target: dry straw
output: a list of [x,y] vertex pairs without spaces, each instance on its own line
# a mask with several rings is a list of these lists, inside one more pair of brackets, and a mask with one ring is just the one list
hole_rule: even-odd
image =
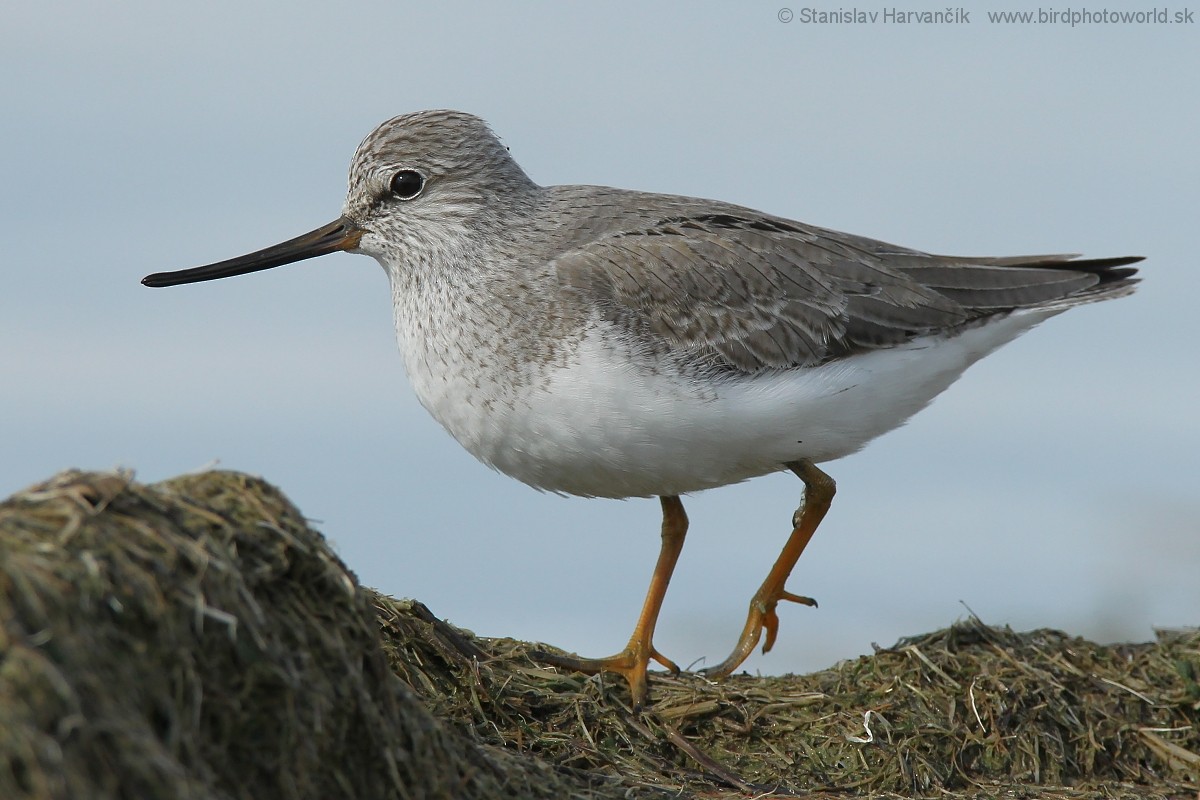
[[766,678],[740,676],[716,685],[694,675],[653,677],[650,709],[633,715],[623,681],[559,673],[530,659],[531,644],[478,638],[443,623],[418,602],[394,600],[364,589],[286,498],[260,479],[213,471],[145,487],[124,474],[66,473],[0,503],[0,798],[559,798],[819,796],[850,795],[948,797],[1197,797],[1200,774],[1200,632],[1161,633],[1155,643],[1105,647],[1049,630],[1018,634],[972,619],[815,674]]

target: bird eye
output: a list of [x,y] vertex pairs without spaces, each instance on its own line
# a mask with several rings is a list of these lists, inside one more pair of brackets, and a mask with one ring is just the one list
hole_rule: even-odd
[[416,198],[422,191],[424,184],[424,178],[418,171],[406,169],[397,172],[392,178],[390,184],[390,190],[396,197],[402,200],[410,200]]

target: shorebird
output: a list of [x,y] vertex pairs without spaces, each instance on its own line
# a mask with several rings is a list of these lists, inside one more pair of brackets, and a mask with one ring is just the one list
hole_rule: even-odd
[[456,111],[425,111],[392,118],[367,135],[353,158],[343,214],[330,224],[273,247],[208,266],[147,276],[142,283],[156,287],[210,280],[262,270],[337,251],[364,253],[378,260],[390,279],[399,347],[417,398],[454,438],[480,461],[537,489],[573,495],[612,498],[658,496],[662,506],[661,548],[640,617],[624,650],[608,658],[544,657],[562,668],[624,675],[637,708],[646,700],[649,662],[679,669],[652,644],[656,620],[689,524],[679,496],[789,469],[805,484],[786,545],[755,595],[737,645],[726,659],[704,672],[715,679],[732,675],[765,635],[764,652],[776,641],[779,601],[816,605],[813,599],[785,591],[785,581],[830,506],[836,483],[816,465],[843,457],[903,423],[956,380],[969,365],[1046,319],[1075,306],[1122,296],[1134,290],[1137,256],[1078,260],[1077,256],[957,257],[925,253],[713,200],[590,186],[540,186],[531,180],[480,118]]

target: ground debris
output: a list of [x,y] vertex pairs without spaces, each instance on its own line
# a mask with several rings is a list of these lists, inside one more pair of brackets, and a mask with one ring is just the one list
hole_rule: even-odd
[[633,714],[621,679],[560,673],[530,657],[545,645],[478,637],[444,623],[417,601],[391,599],[364,588],[291,504],[267,482],[232,472],[205,472],[146,487],[123,473],[67,472],[0,503],[0,798],[26,800],[54,798],[546,798],[858,796],[1114,798],[1198,797],[1200,778],[1200,631],[1163,632],[1149,644],[1101,646],[1051,630],[1016,633],[971,619],[807,676],[733,677],[719,685],[692,674],[652,676],[650,708]]

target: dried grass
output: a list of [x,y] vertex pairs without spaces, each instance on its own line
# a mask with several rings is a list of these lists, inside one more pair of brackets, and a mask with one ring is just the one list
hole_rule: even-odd
[[811,675],[762,678],[738,675],[719,685],[695,675],[654,675],[649,710],[634,715],[620,679],[564,674],[534,662],[530,643],[476,637],[441,622],[420,603],[390,599],[363,588],[285,498],[263,481],[235,473],[210,472],[143,487],[124,474],[66,473],[0,503],[0,797],[15,800],[58,798],[629,797],[877,796],[1118,798],[1200,797],[1200,631],[1162,632],[1155,643],[1104,647],[1048,629],[1018,634],[971,619]]

